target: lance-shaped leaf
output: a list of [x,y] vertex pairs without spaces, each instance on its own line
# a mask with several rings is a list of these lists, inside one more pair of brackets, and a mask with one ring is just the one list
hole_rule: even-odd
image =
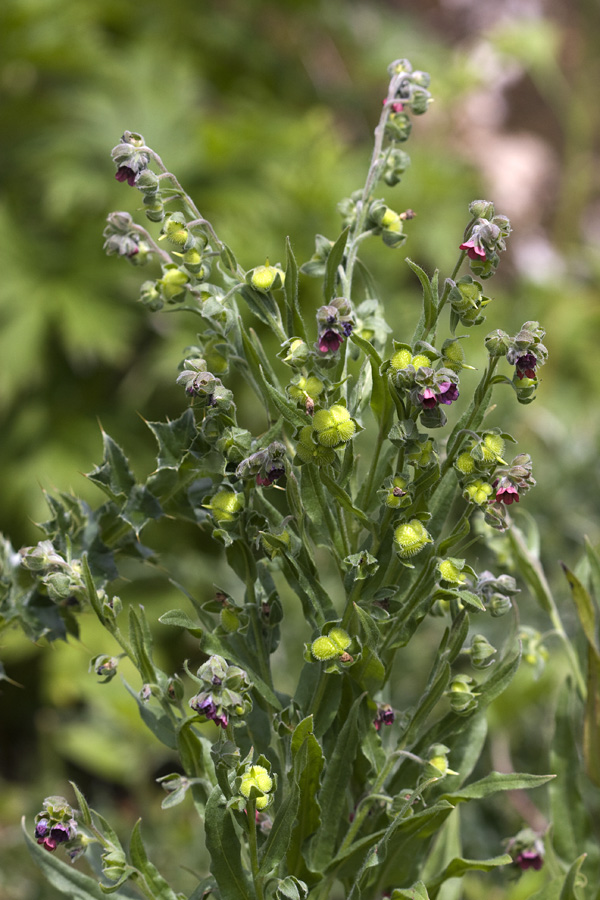
[[340,235],[332,247],[327,257],[325,278],[323,284],[323,296],[327,304],[334,296],[338,274],[338,268],[343,259],[349,231],[347,227]]
[[356,699],[339,734],[333,751],[328,759],[322,786],[318,796],[322,817],[321,826],[310,842],[309,865],[312,871],[319,872],[325,867],[333,855],[341,820],[347,816],[348,802],[346,792],[350,778],[355,757],[359,747],[358,734],[358,716],[360,705],[364,699],[362,695]]
[[351,333],[351,339],[367,356],[371,365],[372,383],[370,406],[379,423],[381,428],[389,427],[388,419],[392,409],[392,401],[387,382],[387,376],[381,374],[382,359],[373,346],[366,340],[355,333]]
[[315,833],[320,823],[320,808],[317,798],[321,773],[324,763],[323,751],[313,733],[313,719],[312,715],[301,721],[295,729],[292,738],[292,775],[300,791],[300,799],[296,816],[296,826],[292,832],[290,844],[287,853],[287,866],[290,874],[301,877],[304,869],[302,850],[306,840]]
[[300,790],[298,784],[293,777],[289,792],[277,810],[266,842],[262,852],[259,869],[259,876],[266,876],[279,864],[286,854],[290,845],[300,801]]
[[560,688],[556,705],[555,730],[550,759],[552,770],[557,776],[549,787],[550,806],[553,825],[552,832],[552,843],[557,854],[564,862],[574,859],[584,844],[586,834],[590,828],[589,816],[581,794],[580,781],[579,737],[580,724],[579,719],[580,706],[578,702],[573,710],[574,691],[572,683],[568,679]]
[[579,620],[587,641],[587,688],[585,702],[583,748],[585,769],[588,776],[596,785],[600,787],[600,652],[598,648],[595,609],[591,596],[579,579],[568,568],[565,564],[561,564],[569,584]]
[[478,870],[487,872],[499,867],[511,864],[512,860],[511,855],[505,854],[504,855],[484,860],[476,860],[459,857],[454,858],[446,867],[443,872],[427,884],[430,900],[436,900],[441,886],[448,880],[452,878],[459,878],[468,871]]
[[164,878],[150,861],[148,857],[141,837],[140,826],[141,819],[135,823],[131,836],[129,846],[131,862],[140,873],[149,888],[152,896],[156,900],[178,900],[177,896]]
[[286,270],[284,284],[284,293],[286,300],[288,315],[288,333],[296,335],[306,341],[306,332],[305,325],[300,310],[298,299],[298,268],[296,260],[292,250],[289,236],[286,240]]
[[222,900],[255,900],[241,862],[241,845],[233,821],[231,811],[226,808],[220,787],[215,787],[210,795],[206,808],[206,845],[211,858],[211,872],[215,877]]
[[393,900],[399,900],[399,898],[407,898],[407,900],[431,900],[424,883],[420,881],[413,884],[410,888],[404,889],[398,888],[394,889],[392,896]]
[[428,331],[434,324],[437,310],[438,300],[438,280],[439,274],[437,270],[434,273],[433,277],[430,279],[422,268],[408,258],[405,260],[411,269],[418,277],[423,289],[423,311],[413,338],[413,342],[421,338],[424,332]]
[[493,772],[483,778],[454,792],[443,794],[441,798],[454,804],[475,799],[482,799],[498,792],[512,790],[529,790],[541,786],[556,777],[552,774],[546,775],[536,775],[524,773],[505,773]]
[[344,508],[366,528],[372,531],[375,527],[375,523],[368,518],[362,511],[354,505],[351,498],[344,489],[339,486],[331,477],[324,472],[320,472],[320,477],[321,481],[328,491],[339,503]]

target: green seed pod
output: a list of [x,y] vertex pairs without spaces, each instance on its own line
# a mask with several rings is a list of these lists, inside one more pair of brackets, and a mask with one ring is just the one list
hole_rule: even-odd
[[394,542],[396,545],[396,550],[400,558],[409,558],[420,552],[428,543],[432,543],[433,540],[420,520],[416,519],[412,519],[411,521],[400,525],[395,529],[394,536]]
[[352,438],[356,430],[356,426],[347,409],[340,405],[335,405],[330,408],[320,410],[315,414],[313,427],[318,441],[323,447],[336,447]]

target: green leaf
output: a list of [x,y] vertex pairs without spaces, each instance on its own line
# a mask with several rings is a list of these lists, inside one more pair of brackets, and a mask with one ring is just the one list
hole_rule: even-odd
[[441,798],[453,804],[474,799],[482,799],[498,792],[512,790],[529,790],[540,786],[555,778],[555,775],[535,775],[523,773],[505,773],[493,772],[480,780],[457,791],[443,794]]
[[211,872],[215,877],[222,900],[253,900],[253,895],[241,862],[241,847],[230,810],[225,807],[223,793],[219,787],[215,787],[208,800],[206,808],[206,846],[211,858]]
[[[577,883],[577,879],[579,875],[579,871],[586,857],[586,854],[582,854],[575,860],[568,871],[559,896],[559,900],[582,900],[582,894],[576,890]],[[584,880],[580,878],[580,886]]]
[[323,286],[323,294],[326,304],[334,297],[338,273],[338,268],[343,259],[349,231],[347,227],[340,235],[332,247],[327,257],[326,270]]
[[325,868],[334,853],[340,822],[347,813],[347,802],[346,791],[359,745],[358,738],[358,712],[365,696],[360,696],[355,700],[339,733],[334,749],[328,759],[322,786],[318,798],[322,813],[322,820],[318,831],[312,838],[309,851],[309,863],[311,870],[318,872]]
[[131,862],[142,875],[152,893],[153,900],[178,900],[177,896],[166,881],[158,871],[148,858],[141,836],[140,829],[140,818],[133,827],[129,847]]
[[[411,269],[417,276],[421,283],[423,291],[423,312],[422,319],[425,330],[429,330],[434,323],[438,303],[437,290],[438,272],[436,270],[431,281],[424,270],[410,259],[406,258],[406,262]],[[415,340],[422,335],[415,333]]]
[[349,495],[328,475],[324,471],[320,473],[321,481],[329,492],[339,503],[344,508],[366,528],[372,531],[376,524],[368,518],[363,512],[354,505]]
[[121,518],[130,525],[137,537],[144,526],[152,519],[157,519],[163,516],[164,513],[160,504],[156,498],[146,486],[142,485],[134,485],[130,492],[126,503],[120,514]]
[[419,727],[427,718],[444,693],[449,682],[451,671],[450,665],[445,661],[439,668],[439,672],[435,675],[435,679],[422,696],[418,702],[415,712],[403,736],[403,742],[407,744],[410,734],[412,740],[415,732]]
[[564,563],[560,563],[567,579],[580,623],[584,632],[588,644],[597,655],[599,655],[597,640],[595,613],[594,603],[589,593],[583,585],[570,569]]
[[313,725],[313,715],[302,720],[294,730],[291,746],[292,756],[292,774],[300,792],[300,800],[296,816],[296,826],[292,831],[290,843],[287,853],[287,866],[290,874],[301,877],[304,868],[302,849],[306,840],[318,829],[320,822],[320,808],[317,798],[321,773],[324,763],[322,750],[312,731]]
[[92,823],[92,818],[90,809],[86,799],[74,782],[69,782],[75,793],[84,824],[89,827]]
[[140,614],[138,614],[133,606],[129,606],[129,639],[136,657],[135,661],[141,676],[145,682],[156,683],[157,679],[156,673],[150,655],[152,647],[151,643],[152,639],[150,634],[142,625],[145,621],[142,607],[140,607]]
[[356,333],[352,333],[350,338],[365,354],[368,358],[371,366],[372,380],[372,388],[370,406],[382,429],[387,430],[387,424],[392,408],[392,402],[388,387],[387,377],[381,374],[382,359],[372,345]]
[[306,341],[306,328],[301,313],[298,300],[298,266],[288,237],[286,240],[286,271],[284,283],[284,291],[288,308],[288,332],[290,335],[294,334]]
[[300,791],[297,782],[293,779],[289,792],[277,810],[267,840],[263,849],[259,867],[259,876],[266,876],[277,866],[286,854],[290,845],[298,811],[300,798]]
[[128,496],[135,484],[135,479],[129,465],[127,458],[121,449],[107,433],[102,432],[103,440],[104,456],[102,465],[97,467],[90,473],[86,475],[88,479],[101,488],[108,497],[115,502],[120,503]]
[[407,900],[431,900],[424,883],[420,881],[414,884],[409,888],[405,889],[395,888],[392,894],[393,900],[397,900],[397,898],[407,898]]
[[184,611],[177,609],[172,609],[161,615],[158,620],[162,624],[181,627],[187,630],[193,637],[200,638],[203,632],[203,628],[191,619]]
[[576,699],[572,683],[568,680],[562,684],[558,694],[555,719],[555,730],[550,759],[551,767],[557,776],[549,786],[551,817],[553,823],[552,842],[557,854],[565,861],[574,859],[583,845],[589,824],[586,808],[580,791],[579,726],[579,716],[580,704],[576,703],[576,711],[571,708]]
[[287,399],[284,395],[279,393],[263,376],[263,380],[269,397],[280,415],[295,428],[303,427],[307,425],[311,424],[311,418],[305,413],[298,409],[295,403]]
[[150,701],[146,702],[141,699],[137,691],[136,691],[124,681],[125,687],[137,703],[141,719],[148,728],[161,743],[173,750],[177,750],[177,742],[173,722],[166,713],[159,713],[150,705]]
[[587,689],[584,719],[583,746],[584,763],[586,774],[600,788],[600,658],[592,646],[588,645],[588,656]]
[[156,422],[144,421],[155,437],[158,444],[157,469],[165,467],[178,468],[184,455],[189,449],[197,433],[192,409],[188,407],[180,417],[172,421],[162,422]]
[[430,882],[428,882],[428,886],[430,900],[436,900],[440,888],[443,883],[449,879],[461,877],[465,872],[476,870],[487,872],[499,867],[511,864],[512,860],[511,855],[505,854],[504,855],[484,860],[475,860],[458,857],[454,858],[446,867],[443,872]]
[[[86,875],[77,869],[70,863],[65,863],[54,853],[50,853],[29,836],[25,823],[25,817],[22,818],[22,827],[27,847],[35,863],[42,871],[45,877],[52,887],[72,900],[104,900],[105,895],[96,879]],[[114,893],[116,900],[130,900],[130,894]]]

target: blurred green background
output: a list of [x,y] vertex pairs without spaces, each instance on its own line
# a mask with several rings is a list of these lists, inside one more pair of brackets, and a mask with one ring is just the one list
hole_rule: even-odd
[[[191,315],[150,314],[135,301],[146,273],[102,253],[104,216],[115,208],[136,212],[140,194],[115,180],[109,151],[125,129],[142,132],[247,267],[284,260],[284,238],[289,234],[299,262],[311,256],[315,232],[334,238],[340,229],[335,203],[362,185],[386,83],[386,64],[401,56],[431,73],[435,104],[416,124],[408,148],[413,163],[399,188],[383,192],[395,208],[417,210],[405,249],[394,252],[375,242],[365,250],[400,341],[410,336],[419,298],[414,279],[403,262],[405,254],[446,278],[455,260],[470,200],[484,196],[512,220],[514,231],[490,292],[494,298],[486,323],[473,331],[467,352],[477,364],[482,336],[495,327],[515,332],[525,319],[539,319],[546,330],[550,355],[534,405],[519,407],[511,391],[500,389],[493,423],[516,435],[519,451],[532,453],[538,486],[525,500],[541,531],[545,563],[569,624],[567,589],[559,574],[558,559],[576,565],[585,533],[598,546],[598,391],[600,188],[599,165],[600,8],[595,0],[507,0],[499,5],[467,0],[278,0],[145,0],[4,0],[0,8],[0,238],[4,252],[0,278],[0,527],[17,547],[39,540],[35,524],[47,515],[42,490],[73,490],[95,504],[102,498],[80,473],[90,471],[102,456],[99,424],[127,450],[140,477],[152,470],[154,445],[142,419],[174,418],[183,410],[182,391],[175,386],[176,366],[198,329]],[[10,633],[1,652],[9,675],[24,687],[1,683],[2,751],[0,774],[0,897],[12,900],[56,897],[56,892],[44,886],[23,849],[18,824],[21,814],[35,815],[45,794],[66,792],[69,777],[89,791],[91,803],[129,829],[143,809],[148,834],[167,828],[168,841],[156,846],[156,861],[184,892],[195,885],[179,864],[202,872],[193,813],[159,810],[162,793],[152,779],[171,770],[168,756],[143,728],[118,679],[100,688],[86,670],[91,655],[112,651],[91,621],[82,620],[82,642],[40,649]],[[495,708],[490,754],[502,754],[509,739],[516,768],[545,771],[553,693],[564,672],[559,660],[536,681],[527,670]],[[159,527],[144,542],[162,549],[164,565],[198,594],[211,592],[218,563],[195,529],[171,531]],[[471,856],[501,853],[499,842],[521,826],[516,811],[491,805],[482,811]],[[151,618],[182,602],[164,578],[143,571],[123,597],[144,602]],[[503,877],[486,879],[486,896],[516,900],[533,891],[538,875],[530,871],[512,888]],[[195,649],[160,635],[163,667],[176,669]],[[537,624],[532,599],[521,597],[523,621]],[[314,283],[304,282],[306,304],[315,301]],[[480,884],[473,877],[465,897]],[[229,587],[224,568],[217,576]]]

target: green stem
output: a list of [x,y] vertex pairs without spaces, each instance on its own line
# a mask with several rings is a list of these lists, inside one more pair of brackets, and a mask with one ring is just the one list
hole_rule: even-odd
[[259,869],[257,845],[256,824],[256,808],[255,799],[248,800],[246,810],[248,829],[248,842],[249,846],[252,877],[255,889],[257,900],[263,900],[263,894],[262,879],[259,875]]
[[519,563],[519,570],[533,590],[540,605],[548,615],[555,631],[563,643],[566,655],[575,680],[581,699],[585,702],[587,691],[586,681],[582,673],[577,655],[565,631],[555,602],[540,561],[528,548],[522,531],[513,522],[507,532],[507,536],[513,552]]

